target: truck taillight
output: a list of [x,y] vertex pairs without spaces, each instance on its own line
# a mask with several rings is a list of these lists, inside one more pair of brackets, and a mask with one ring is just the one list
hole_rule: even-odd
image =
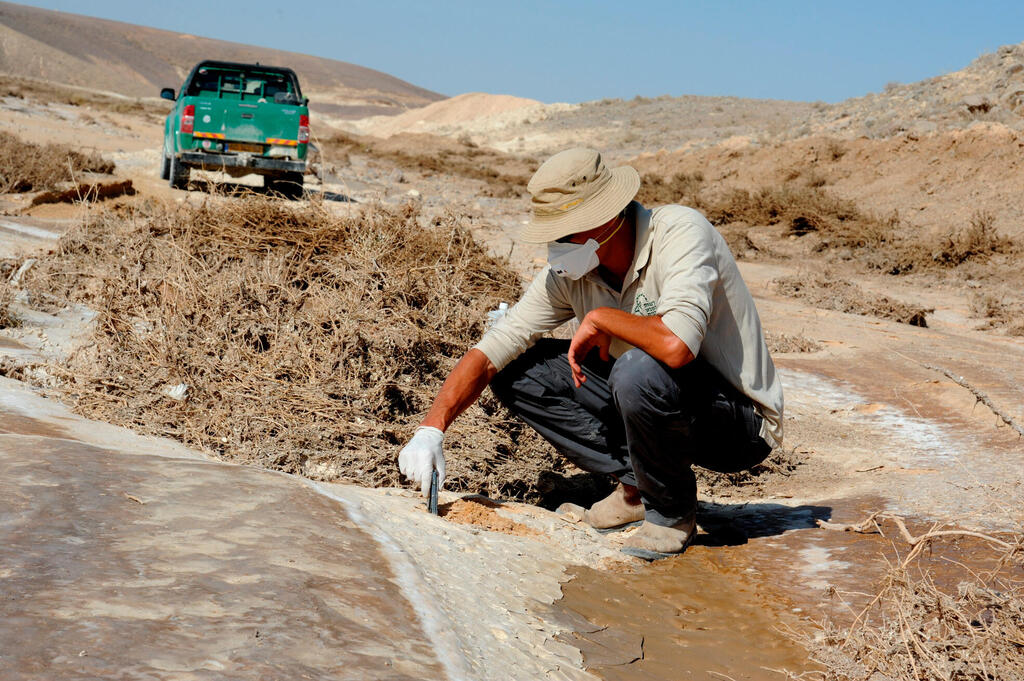
[[195,106],[190,104],[185,106],[183,110],[180,122],[180,132],[189,134],[193,133],[194,127],[194,118]]
[[304,144],[308,143],[310,138],[309,119],[308,115],[300,115],[298,134],[298,141],[300,144]]

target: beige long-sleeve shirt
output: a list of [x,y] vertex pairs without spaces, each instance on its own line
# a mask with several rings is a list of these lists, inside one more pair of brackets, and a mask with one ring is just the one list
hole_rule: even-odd
[[[610,306],[640,316],[660,315],[664,324],[686,344],[692,353],[711,363],[729,383],[751,399],[763,419],[761,435],[771,446],[782,446],[783,390],[766,345],[756,306],[724,239],[698,211],[673,204],[649,210],[633,202],[636,219],[636,238],[633,261],[619,292],[607,284],[595,270],[575,281],[556,275],[547,267],[539,272],[522,298],[476,345],[499,371],[534,344],[539,337],[574,317],[581,320],[591,309]],[[615,337],[609,350],[615,358],[633,347]]]

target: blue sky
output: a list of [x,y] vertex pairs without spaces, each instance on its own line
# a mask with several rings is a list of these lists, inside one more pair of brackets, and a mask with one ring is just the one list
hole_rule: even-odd
[[586,101],[600,98],[691,94],[835,101],[883,89],[889,81],[911,82],[961,68],[978,56],[1006,44],[1024,41],[1024,1],[861,1],[773,2],[633,0],[567,0],[563,2],[466,0],[392,0],[267,2],[262,0],[177,0],[162,3],[149,0],[36,0],[25,4],[338,59],[381,70],[423,87],[450,95],[472,91],[510,94],[547,101]]

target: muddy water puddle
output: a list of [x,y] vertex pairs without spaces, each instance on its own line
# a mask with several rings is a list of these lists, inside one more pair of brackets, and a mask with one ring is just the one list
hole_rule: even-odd
[[[726,517],[705,512],[698,520],[711,526],[683,556],[613,572],[579,568],[573,571],[557,606],[575,630],[565,641],[581,649],[587,668],[604,679],[646,681],[685,679],[783,679],[819,668],[800,641],[812,641],[825,621],[841,629],[849,627],[878,591],[889,570],[911,550],[892,523],[879,521],[886,536],[829,530],[813,527],[793,527],[804,512],[840,523],[858,523],[880,507],[881,499],[863,498],[794,509],[786,524],[768,508],[762,526],[750,514],[733,514],[731,535],[722,530]],[[912,563],[911,574],[927,572],[938,588],[955,595],[958,584],[994,566],[997,555],[984,541],[968,538],[940,541]],[[918,536],[933,527],[929,522],[907,518],[910,533]]]
[[566,641],[581,649],[587,668],[609,681],[645,681],[689,679],[785,679],[787,672],[798,674],[815,668],[804,648],[780,632],[780,627],[800,627],[800,619],[791,613],[788,601],[759,580],[750,578],[752,567],[741,551],[699,546],[691,548],[685,556],[619,573],[600,572],[586,568],[575,569],[572,581],[563,586],[564,599],[558,604],[570,618],[576,618],[575,633]]

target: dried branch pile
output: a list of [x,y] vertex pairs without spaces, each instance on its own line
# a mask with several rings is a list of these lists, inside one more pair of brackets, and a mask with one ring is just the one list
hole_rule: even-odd
[[[849,628],[824,624],[824,637],[817,641],[805,641],[828,671],[821,674],[829,681],[985,681],[1024,678],[1024,535],[997,537],[966,531],[936,529],[914,538],[900,517],[876,514],[857,526],[838,526],[819,522],[829,529],[869,532],[885,519],[894,522],[912,550],[890,569],[874,598],[860,610]],[[978,538],[991,549],[976,557],[990,560],[989,568],[975,571],[960,563],[950,563],[962,570],[961,581],[953,588],[942,585],[915,562],[929,543],[954,536]]]
[[904,303],[881,294],[871,294],[829,272],[816,272],[808,275],[797,275],[779,278],[773,282],[776,292],[786,296],[801,299],[816,307],[848,313],[883,318],[918,327],[927,327],[927,314],[933,311],[916,305]]
[[[318,478],[370,485],[398,485],[396,454],[459,356],[480,337],[486,311],[519,297],[520,283],[507,264],[486,254],[454,217],[427,224],[412,206],[397,210],[370,207],[351,217],[337,217],[320,205],[295,206],[255,195],[241,200],[212,197],[200,207],[147,205],[103,211],[63,238],[57,253],[39,260],[25,283],[34,292],[88,305],[100,312],[94,343],[72,355],[63,369],[63,390],[83,414],[150,433],[168,436],[227,458]],[[482,493],[495,497],[536,500],[538,475],[562,465],[545,444],[486,397],[456,424],[445,444],[449,453],[448,488]]]
[[95,153],[83,153],[65,145],[51,144],[39,145],[27,142],[8,132],[0,131],[0,194],[5,193],[25,192],[56,189],[62,183],[76,180],[76,175],[85,172],[108,174],[113,172],[114,164]]

